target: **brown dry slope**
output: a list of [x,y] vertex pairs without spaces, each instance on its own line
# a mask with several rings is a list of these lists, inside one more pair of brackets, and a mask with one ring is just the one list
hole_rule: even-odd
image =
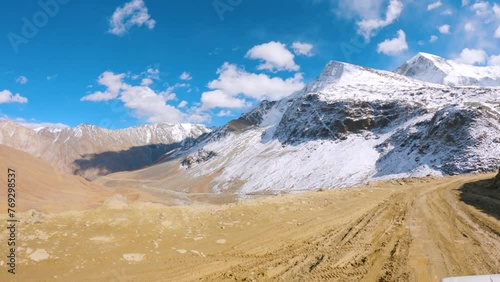
[[[484,207],[500,206],[500,195],[490,189],[485,197],[470,185],[463,192],[455,189],[463,184],[484,180],[494,175],[476,175],[373,183],[367,187],[273,197],[220,206],[167,207],[159,205],[139,203],[115,209],[104,207],[89,211],[46,216],[40,224],[21,223],[19,239],[19,267],[17,276],[8,276],[5,268],[0,271],[0,281],[85,281],[438,281],[442,277],[500,272],[500,220],[498,210]],[[4,232],[0,234],[2,240],[8,235]]]
[[16,173],[17,190],[16,188],[17,207],[16,211],[24,211],[32,209],[36,209],[40,211],[55,212],[91,208],[100,206],[106,199],[118,193],[125,195],[131,200],[136,199],[155,200],[156,198],[145,193],[132,189],[112,189],[93,184],[80,177],[63,173],[49,165],[48,163],[27,153],[16,150],[6,146],[0,145],[0,205],[6,205],[2,209],[2,214],[7,206],[6,193],[7,195],[7,169],[13,169]]
[[92,202],[92,194],[96,194],[97,186],[89,183],[82,178],[64,174],[55,169],[42,160],[20,151],[1,145],[0,146],[0,184],[2,188],[0,191],[0,199],[2,199],[2,204],[6,205],[7,181],[7,169],[13,169],[16,173],[16,186],[17,210],[19,211],[31,209],[47,209],[54,210],[68,209],[74,206],[82,205],[86,202]]

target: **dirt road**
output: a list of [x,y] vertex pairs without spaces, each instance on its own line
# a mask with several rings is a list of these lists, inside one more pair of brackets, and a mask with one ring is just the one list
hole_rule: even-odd
[[[45,216],[39,224],[22,224],[19,240],[23,247],[19,253],[19,273],[15,276],[20,281],[294,281],[437,281],[444,277],[451,276],[500,273],[500,191],[469,185],[461,191],[455,189],[461,185],[493,177],[493,175],[480,175],[428,179],[398,180],[382,183],[373,183],[366,187],[281,196],[219,206],[166,207],[152,204],[112,205],[89,211]],[[14,281],[3,268],[0,277],[0,281]],[[48,258],[36,261],[46,251]],[[5,231],[1,235],[2,242],[7,235]]]

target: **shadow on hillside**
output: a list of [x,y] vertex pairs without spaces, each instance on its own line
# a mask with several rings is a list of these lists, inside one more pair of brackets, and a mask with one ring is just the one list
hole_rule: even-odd
[[493,188],[493,179],[488,179],[475,182],[468,183],[464,185],[460,190],[461,191],[460,196],[461,201],[476,208],[481,211],[494,217],[498,220],[500,220],[500,189]]
[[181,148],[185,143],[193,141],[190,139],[182,142],[170,144],[162,144],[133,147],[127,150],[119,151],[113,151],[96,154],[83,155],[73,163],[74,167],[73,173],[89,180],[93,180],[100,176],[118,172],[133,171],[145,168],[159,162],[165,161],[169,153],[172,153],[173,150]]

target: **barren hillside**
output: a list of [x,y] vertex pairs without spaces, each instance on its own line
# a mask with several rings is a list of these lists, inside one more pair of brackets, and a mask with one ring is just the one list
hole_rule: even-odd
[[[500,191],[491,187],[494,174],[482,175],[401,180],[373,183],[364,187],[272,197],[219,206],[205,205],[171,207],[142,203],[127,205],[119,199],[93,210],[44,216],[41,222],[33,225],[28,223],[26,214],[18,238],[22,246],[19,250],[20,266],[17,281],[435,281],[450,276],[496,273],[500,268]],[[1,271],[0,280],[5,281],[7,271]],[[5,230],[0,237],[3,241],[7,235]]]
[[[136,200],[141,199],[168,203],[169,199],[161,200],[145,192],[139,191],[131,188],[117,187],[112,189],[91,183],[80,177],[64,173],[54,168],[44,161],[29,154],[1,145],[0,147],[0,186],[3,187],[0,191],[0,198],[6,206],[7,182],[7,171],[9,168],[14,170],[16,175],[16,190],[17,212],[33,209],[52,212],[93,208],[99,206],[108,198],[119,193],[126,196],[131,200]],[[2,210],[2,213],[7,212]]]

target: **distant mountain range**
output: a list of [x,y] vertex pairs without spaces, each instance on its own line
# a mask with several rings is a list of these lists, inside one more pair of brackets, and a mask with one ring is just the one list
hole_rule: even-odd
[[181,124],[170,124],[164,123],[147,125],[118,130],[109,130],[86,124],[71,128],[59,129],[49,128],[29,129],[9,121],[0,121],[0,143],[16,149],[24,151],[41,158],[62,171],[79,175],[91,180],[98,176],[121,171],[129,171],[139,169],[154,163],[166,153],[186,145],[202,135],[211,131],[203,125]]
[[9,122],[0,122],[0,142],[43,158],[55,166],[90,179],[116,172],[96,181],[107,186],[131,185],[129,180],[136,180],[138,187],[149,189],[167,189],[185,192],[236,192],[242,194],[292,192],[323,188],[348,187],[379,179],[472,173],[496,170],[500,165],[500,67],[480,67],[464,65],[429,54],[420,53],[392,73],[335,61],[328,63],[318,78],[303,89],[279,101],[264,101],[237,119],[213,131],[201,125],[173,125],[165,124],[149,125],[123,130],[111,131],[84,124],[74,129],[32,131]]

